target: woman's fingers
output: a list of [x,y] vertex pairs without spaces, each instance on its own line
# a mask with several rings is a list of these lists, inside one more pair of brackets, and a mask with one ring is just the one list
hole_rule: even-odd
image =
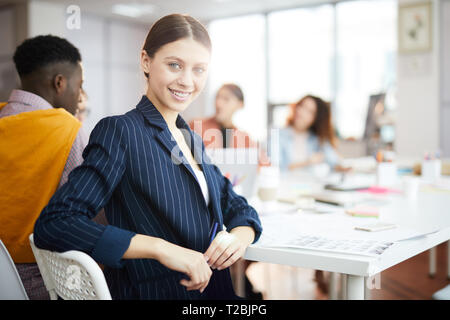
[[206,258],[209,265],[214,268],[217,261],[221,256],[226,251],[229,246],[233,244],[236,240],[234,236],[224,231],[219,233],[213,241],[208,249],[205,253]]
[[216,269],[221,270],[222,270],[231,266],[232,265],[242,257],[243,253],[243,250],[241,253],[241,250],[237,250],[226,260]]
[[207,260],[211,259],[218,246],[219,242],[218,240],[220,239],[222,235],[226,233],[226,231],[220,231],[213,240],[207,250],[204,254]]
[[225,261],[227,261],[235,252],[239,250],[239,244],[235,242],[233,243],[231,243],[222,253],[215,262],[210,266],[214,269],[217,268],[217,269],[221,267]]
[[202,275],[200,272],[194,272],[190,277],[190,279],[184,279],[180,280],[180,284],[184,286],[185,286],[188,291],[195,290],[199,290],[202,292],[207,286],[209,282],[212,272],[208,267],[206,271],[205,269]]
[[[212,269],[216,269],[216,268],[221,270],[229,266],[242,256],[245,250],[241,242],[235,235],[225,232],[220,232],[211,244],[205,254],[205,258]],[[233,260],[228,260],[232,257],[233,255]],[[228,262],[225,264],[223,263]]]
[[187,275],[189,279],[184,279],[180,280],[180,284],[184,286],[189,290],[204,290],[209,282],[212,272],[203,254],[199,252],[168,243],[165,243],[166,249],[159,259],[161,263],[170,269],[181,272]]

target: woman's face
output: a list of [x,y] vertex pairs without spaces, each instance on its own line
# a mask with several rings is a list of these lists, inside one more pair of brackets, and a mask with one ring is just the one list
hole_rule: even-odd
[[157,107],[177,112],[181,112],[185,110],[193,100],[197,97],[204,87],[207,77],[208,67],[210,60],[210,51],[203,45],[197,41],[190,38],[185,38],[169,43],[163,46],[155,53],[153,58],[148,57],[145,51],[142,52],[141,60],[141,64],[145,72],[149,73],[147,93],[150,99]]
[[216,112],[215,119],[220,123],[226,123],[231,122],[233,114],[239,109],[243,107],[243,102],[236,97],[229,89],[225,87],[226,88],[221,88],[218,92],[216,96],[215,103]]
[[306,98],[303,102],[298,105],[295,110],[294,125],[295,129],[299,131],[306,131],[311,127],[314,122],[316,116],[317,110],[317,106],[315,102],[312,98]]

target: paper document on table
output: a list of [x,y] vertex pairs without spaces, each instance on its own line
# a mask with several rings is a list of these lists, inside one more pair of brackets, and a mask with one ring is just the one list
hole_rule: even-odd
[[370,232],[355,230],[355,226],[376,221],[379,219],[373,218],[357,218],[349,216],[342,212],[340,213],[332,213],[325,216],[311,213],[289,214],[291,215],[283,214],[260,217],[263,227],[263,233],[260,240],[257,245],[272,247],[292,247],[363,255],[374,256],[378,256],[383,253],[397,241],[415,238],[422,236],[426,234],[406,227],[398,226],[394,229],[375,232]]
[[297,235],[296,237],[285,242],[262,235],[260,240],[257,244],[261,246],[270,247],[283,247],[292,248],[309,249],[321,251],[328,251],[333,252],[378,257],[387,249],[394,244],[394,242],[370,240],[346,239],[334,239],[310,235]]

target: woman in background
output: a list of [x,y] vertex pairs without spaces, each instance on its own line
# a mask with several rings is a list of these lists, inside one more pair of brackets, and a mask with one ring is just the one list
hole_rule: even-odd
[[280,168],[283,170],[293,170],[321,163],[327,163],[334,170],[339,160],[336,150],[336,139],[331,119],[331,112],[329,103],[316,96],[308,95],[290,106],[290,114],[287,120],[287,127],[280,130],[279,142],[280,144]]
[[242,90],[238,85],[232,83],[228,83],[221,86],[216,95],[215,102],[215,109],[216,111],[214,116],[206,119],[198,119],[194,120],[189,123],[191,129],[201,136],[206,148],[254,148],[258,145],[252,141],[247,133],[238,129],[233,122],[233,117],[237,111],[244,107],[244,96]]
[[[293,170],[318,164],[325,163],[329,165],[330,169],[345,170],[338,165],[339,158],[336,152],[336,139],[331,119],[330,103],[318,97],[311,95],[306,95],[297,102],[290,105],[290,114],[287,120],[287,127],[280,131],[280,168],[283,170]],[[320,291],[326,294],[328,293],[328,282],[326,274],[318,269],[315,273],[315,280]]]

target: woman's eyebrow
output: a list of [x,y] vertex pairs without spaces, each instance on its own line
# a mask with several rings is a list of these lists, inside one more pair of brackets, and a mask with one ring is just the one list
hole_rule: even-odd
[[[182,63],[185,63],[185,61],[180,58],[176,56],[167,56],[169,57],[165,57],[164,60],[175,60]],[[209,64],[206,62],[197,62],[199,63],[195,63],[195,65],[200,66],[206,67]]]
[[184,62],[183,60],[178,57],[174,56],[171,56],[163,58],[166,60],[176,60],[180,62]]

